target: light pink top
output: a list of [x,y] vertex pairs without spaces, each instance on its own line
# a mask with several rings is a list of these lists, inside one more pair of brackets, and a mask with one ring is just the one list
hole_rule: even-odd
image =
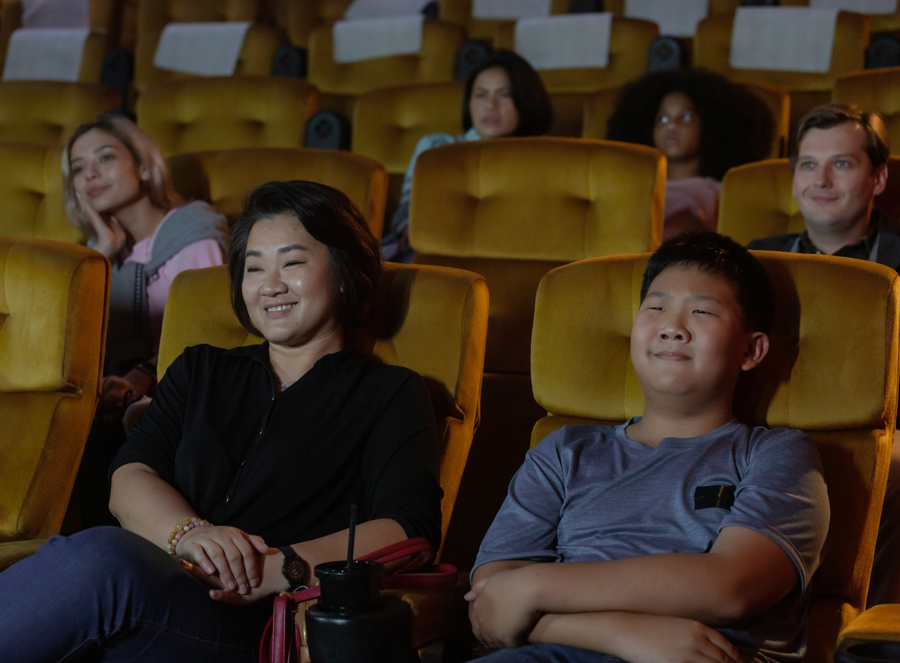
[[[152,274],[145,274],[151,329],[153,336],[153,352],[157,354],[161,330],[162,318],[169,289],[174,278],[181,272],[188,269],[195,269],[224,264],[221,248],[215,240],[207,239],[189,244],[165,262]],[[162,225],[168,220],[175,210],[170,210],[163,219],[152,235],[136,243],[133,247],[131,254],[123,261],[146,264],[151,260],[153,243]]]
[[686,210],[690,212],[701,221],[707,229],[715,231],[717,227],[717,217],[719,196],[721,184],[712,178],[698,177],[693,177],[667,181],[665,196],[665,218]]

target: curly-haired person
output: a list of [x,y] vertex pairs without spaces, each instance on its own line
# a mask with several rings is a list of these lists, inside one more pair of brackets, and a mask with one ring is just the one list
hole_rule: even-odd
[[607,139],[656,147],[666,155],[668,161],[664,239],[685,230],[716,229],[720,182],[727,170],[733,167],[768,157],[774,133],[774,122],[766,104],[747,87],[701,68],[650,74],[625,86],[608,123]]

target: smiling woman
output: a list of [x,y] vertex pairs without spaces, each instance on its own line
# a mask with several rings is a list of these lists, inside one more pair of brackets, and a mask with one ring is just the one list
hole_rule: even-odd
[[153,392],[156,386],[156,364],[164,308],[171,281],[183,270],[223,264],[223,249],[220,234],[226,220],[204,202],[185,204],[176,193],[160,149],[151,138],[123,115],[105,114],[78,128],[70,138],[62,158],[65,206],[71,222],[82,231],[88,246],[103,254],[112,264],[104,375],[97,420],[87,444],[77,484],[76,501],[80,508],[76,518],[82,526],[113,523],[107,507],[109,495],[105,473],[115,452],[124,440],[123,413],[129,404]]
[[0,595],[24,597],[54,592],[58,599],[50,611],[43,602],[26,602],[0,614],[0,636],[6,661],[55,661],[103,653],[118,660],[257,661],[258,639],[278,592],[311,583],[314,565],[344,557],[348,543],[346,525],[352,504],[359,507],[354,551],[360,556],[406,538],[424,536],[438,547],[441,525],[437,426],[422,377],[400,366],[375,365],[344,342],[344,332],[363,324],[380,272],[380,246],[347,196],[324,185],[296,181],[267,183],[251,194],[231,238],[229,270],[234,311],[244,326],[264,339],[263,344],[227,350],[204,345],[188,348],[168,369],[151,403],[113,462],[111,508],[124,528],[91,528],[67,538],[54,537],[33,556],[0,573]]

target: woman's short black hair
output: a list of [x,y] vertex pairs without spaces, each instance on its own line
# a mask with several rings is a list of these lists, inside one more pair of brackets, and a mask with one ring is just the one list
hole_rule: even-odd
[[538,74],[525,59],[512,51],[498,50],[497,52],[478,65],[470,74],[466,82],[462,113],[463,131],[468,131],[473,125],[469,108],[474,82],[478,75],[489,68],[500,67],[505,70],[511,82],[513,101],[519,116],[519,123],[513,136],[536,136],[549,132],[553,119],[553,108],[545,88]]
[[694,267],[703,272],[719,276],[734,288],[735,297],[741,309],[745,327],[750,331],[760,331],[768,333],[771,327],[774,314],[774,290],[768,274],[759,262],[747,249],[730,238],[711,231],[681,233],[663,243],[650,258],[644,273],[641,287],[640,300],[642,304],[652,282],[662,271],[671,266]]
[[700,174],[720,181],[729,168],[767,158],[770,154],[775,128],[772,116],[766,104],[746,86],[733,82],[718,74],[702,69],[688,69],[649,74],[625,86],[607,125],[607,139],[645,145],[654,147],[653,132],[657,114],[662,101],[669,93],[681,93],[690,98],[700,118],[701,135],[700,144]]
[[353,331],[364,324],[381,271],[381,248],[358,209],[345,194],[331,187],[314,182],[294,180],[285,182],[270,182],[262,185],[250,193],[234,226],[229,245],[229,271],[232,306],[242,325],[253,334],[260,335],[251,322],[242,293],[242,285],[249,234],[257,221],[283,215],[293,216],[299,220],[310,235],[328,248],[331,261],[334,293],[337,304],[336,317],[345,331]]

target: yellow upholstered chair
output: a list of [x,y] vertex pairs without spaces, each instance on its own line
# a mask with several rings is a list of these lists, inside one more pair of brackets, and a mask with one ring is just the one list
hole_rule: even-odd
[[[770,111],[776,129],[770,156],[776,158],[783,156],[787,150],[790,127],[789,121],[790,105],[788,92],[779,86],[768,84],[747,82],[743,83],[765,102]],[[608,121],[614,110],[622,87],[604,89],[589,95],[585,98],[582,132],[581,136],[585,138],[602,139],[606,138]]]
[[[470,39],[477,39],[490,42],[494,41],[498,28],[511,26],[516,21],[512,20],[503,20],[481,19],[472,16],[472,0],[442,0],[439,4],[439,17],[443,20],[457,24],[465,28]],[[551,0],[550,7],[550,15],[568,14],[570,0]]]
[[99,114],[116,107],[120,101],[114,90],[103,85],[91,83],[74,83],[51,81],[1,81],[0,86],[0,140],[55,145],[64,145],[78,126],[92,120]]
[[345,193],[364,215],[375,237],[380,237],[384,216],[387,185],[387,175],[381,164],[368,158],[339,151],[298,148],[247,148],[234,150],[208,151],[177,155],[167,159],[176,189],[186,199],[204,199],[232,222],[242,210],[244,197],[253,189],[266,182],[297,179],[317,182],[331,186]]
[[137,102],[137,123],[158,142],[164,153],[168,155],[202,150],[253,147],[296,147],[302,145],[306,120],[319,110],[320,97],[318,90],[304,81],[268,76],[246,76],[242,77],[211,77],[167,82],[148,88]]
[[[484,279],[471,272],[385,263],[371,318],[366,327],[350,341],[377,362],[408,367],[422,375],[429,389],[442,439],[440,470],[440,482],[444,492],[442,504],[442,531],[445,535],[451,521],[458,489],[478,415],[487,321],[488,294]],[[170,291],[163,323],[159,357],[160,375],[187,346],[204,343],[227,348],[258,343],[261,339],[251,335],[240,325],[231,308],[226,267],[183,272],[176,278]]]
[[[603,68],[582,68],[543,70],[538,72],[550,96],[554,109],[554,123],[550,133],[554,135],[571,136],[581,136],[585,100],[593,93],[604,88],[615,87],[640,77],[646,73],[650,44],[659,34],[657,25],[649,21],[626,18],[613,18],[610,36],[609,64]],[[515,50],[514,26],[502,26],[497,31],[497,47]]]
[[815,73],[734,69],[729,64],[733,14],[710,15],[699,23],[694,41],[693,65],[712,70],[739,81],[755,81],[780,85],[790,92],[791,127],[811,109],[831,100],[831,92],[837,78],[843,74],[862,69],[869,38],[868,19],[863,15],[842,11],[838,15],[831,60],[831,69],[826,73]]
[[287,34],[292,45],[306,49],[308,45],[309,34],[316,28],[325,25],[329,25],[342,18],[353,0],[304,0],[299,2],[295,0],[269,0],[265,3],[270,20]]
[[542,275],[558,265],[587,257],[652,250],[661,242],[665,177],[664,157],[656,149],[604,141],[541,137],[515,138],[458,143],[427,150],[418,159],[413,179],[409,229],[411,245],[419,255],[415,262],[467,269],[486,276],[491,295],[481,422],[460,498],[463,528],[450,530],[447,543],[448,560],[466,569],[473,561],[478,546],[505,494],[506,484],[523,459],[531,426],[543,413],[532,400],[530,380],[530,340],[535,292]]
[[433,83],[381,89],[364,94],[356,100],[352,121],[352,152],[378,160],[384,165],[389,177],[387,211],[397,208],[404,176],[418,140],[428,134],[440,132],[455,135],[462,133],[462,105],[464,94],[464,83],[455,81],[444,83]]
[[423,24],[422,47],[420,53],[387,57],[349,63],[335,63],[333,55],[332,25],[325,25],[313,30],[309,37],[308,56],[308,80],[322,91],[322,107],[340,113],[348,118],[352,116],[353,104],[357,97],[374,89],[433,82],[448,82],[453,80],[456,54],[465,39],[465,30],[459,26],[441,21],[427,20]]
[[[792,193],[793,176],[788,159],[776,159],[749,164],[729,170],[723,179],[719,204],[718,231],[743,245],[755,239],[802,232],[805,226],[796,201]],[[900,157],[890,157],[888,163],[888,185],[884,193],[875,198],[875,208],[891,221],[900,223]]]
[[[735,11],[743,2],[741,0],[709,0],[708,7],[708,14],[713,14],[731,12]],[[626,0],[604,0],[603,5],[604,10],[613,13],[614,16],[624,16]],[[784,5],[789,3],[782,1],[780,4]]]
[[31,554],[43,540],[59,531],[99,397],[108,302],[109,264],[99,253],[80,246],[46,241],[0,237],[0,427],[4,431],[0,450],[0,570]]
[[[178,73],[155,68],[153,61],[159,39],[165,26],[170,23],[181,22],[210,22],[255,21],[260,13],[259,0],[139,0],[137,9],[135,55],[133,87],[137,95],[142,94],[145,88],[152,84],[178,78],[194,78],[187,74]],[[268,75],[271,71],[274,53],[285,40],[284,34],[277,28],[261,25],[252,25],[246,35],[235,69],[235,75]]]
[[835,82],[832,98],[834,102],[842,104],[856,104],[862,111],[877,112],[882,116],[890,132],[895,138],[892,145],[892,152],[900,154],[900,66],[856,72],[839,77]]
[[[863,261],[762,251],[756,254],[774,281],[776,308],[769,354],[760,367],[741,377],[735,399],[735,416],[749,425],[782,426],[806,430],[820,450],[831,506],[831,547],[813,581],[806,662],[830,663],[838,632],[864,609],[890,455],[898,397],[898,325],[900,321],[900,277],[887,267]],[[563,424],[620,423],[643,411],[643,394],[630,361],[630,333],[647,255],[588,260],[555,270],[546,276],[538,289],[532,345],[532,374],[535,398],[550,414],[534,427],[533,444]],[[853,326],[835,325],[834,320],[854,320]],[[841,388],[835,388],[835,376],[839,374]]]
[[0,236],[9,236],[56,240],[64,242],[83,242],[81,234],[68,220],[63,205],[61,165],[62,147],[0,142]]

